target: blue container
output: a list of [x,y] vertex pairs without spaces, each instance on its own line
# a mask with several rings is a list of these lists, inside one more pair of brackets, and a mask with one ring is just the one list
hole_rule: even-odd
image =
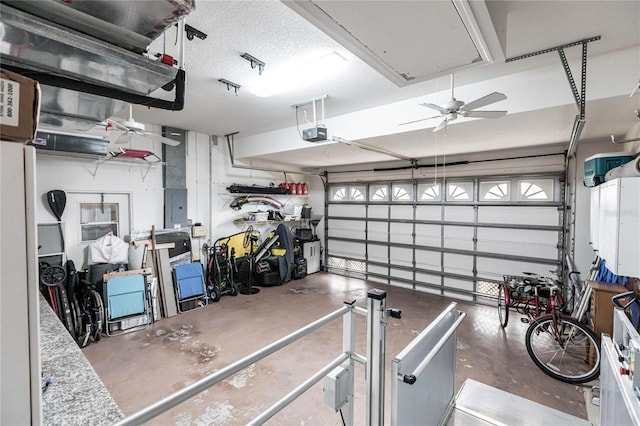
[[604,177],[607,172],[632,160],[634,156],[627,153],[621,152],[615,153],[602,153],[594,155],[585,159],[584,166],[584,178],[583,182],[586,187],[594,187],[599,185],[605,181]]

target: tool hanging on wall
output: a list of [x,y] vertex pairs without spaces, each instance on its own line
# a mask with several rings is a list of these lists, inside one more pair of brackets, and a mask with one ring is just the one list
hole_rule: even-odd
[[246,196],[242,197],[237,197],[230,203],[230,207],[235,210],[240,210],[244,204],[250,203],[255,204],[264,204],[272,206],[279,209],[285,206],[283,203],[277,200],[267,196]]
[[49,206],[53,215],[55,216],[57,221],[61,239],[62,251],[63,253],[65,251],[65,247],[64,236],[61,223],[61,219],[65,209],[66,205],[66,193],[61,190],[52,190],[47,192],[46,198]]

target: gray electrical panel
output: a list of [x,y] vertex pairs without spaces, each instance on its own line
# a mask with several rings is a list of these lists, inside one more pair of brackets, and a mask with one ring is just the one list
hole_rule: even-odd
[[169,229],[179,227],[187,227],[187,188],[165,188],[164,192],[165,200],[165,210],[164,225],[166,229]]
[[164,137],[181,142],[176,146],[171,146],[163,143],[163,160],[165,164],[163,171],[163,182],[165,199],[164,212],[164,227],[167,229],[179,227],[186,227],[188,215],[187,210],[186,167],[187,130],[163,126],[162,130]]

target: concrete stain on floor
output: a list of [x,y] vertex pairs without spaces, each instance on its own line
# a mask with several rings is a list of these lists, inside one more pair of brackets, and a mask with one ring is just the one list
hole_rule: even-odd
[[185,426],[194,425],[198,426],[219,425],[227,424],[229,421],[233,421],[235,417],[234,413],[237,409],[227,401],[222,402],[217,402],[205,408],[204,413],[194,419],[191,413],[183,412],[178,413],[174,418],[176,426]]
[[248,367],[232,376],[224,380],[223,383],[228,384],[232,386],[237,389],[243,388],[247,386],[247,382],[249,378],[255,377],[257,373],[256,370],[256,364],[254,363]]

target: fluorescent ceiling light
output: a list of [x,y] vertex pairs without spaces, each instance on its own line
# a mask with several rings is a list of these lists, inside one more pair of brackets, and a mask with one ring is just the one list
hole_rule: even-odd
[[321,81],[336,74],[342,70],[346,64],[346,59],[335,52],[333,52],[319,58],[300,65],[281,68],[269,72],[267,67],[262,77],[256,85],[248,88],[254,95],[261,97],[266,97],[292,90]]

